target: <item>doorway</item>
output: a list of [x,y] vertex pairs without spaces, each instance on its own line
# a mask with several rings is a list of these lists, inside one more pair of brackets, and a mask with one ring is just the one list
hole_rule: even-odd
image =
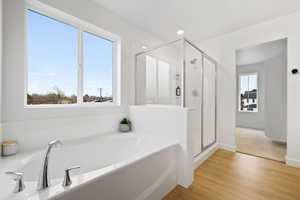
[[284,162],[285,161],[287,132],[286,130],[287,114],[286,116],[287,108],[287,39],[282,39],[236,50],[237,91],[236,120],[236,127],[235,132],[237,148],[239,152],[266,158]]

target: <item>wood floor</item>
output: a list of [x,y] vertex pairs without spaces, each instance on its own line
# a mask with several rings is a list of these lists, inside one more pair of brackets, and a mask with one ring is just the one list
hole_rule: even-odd
[[284,162],[285,161],[286,149],[286,144],[272,141],[270,138],[266,137],[264,131],[251,129],[241,128],[236,128],[236,137],[237,151],[266,158],[267,158]]
[[193,184],[188,189],[178,186],[166,196],[163,200],[300,200],[300,169],[287,166],[280,162],[265,159],[244,154],[231,152],[223,150],[218,150],[196,170]]

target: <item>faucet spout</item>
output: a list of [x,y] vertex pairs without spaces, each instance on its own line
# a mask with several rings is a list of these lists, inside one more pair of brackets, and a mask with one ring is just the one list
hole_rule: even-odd
[[50,142],[49,141],[48,146],[45,152],[42,164],[42,166],[38,180],[37,190],[42,190],[49,187],[50,186],[50,182],[48,170],[49,159],[51,151],[53,147],[57,147],[62,145],[62,142],[59,140],[54,140]]

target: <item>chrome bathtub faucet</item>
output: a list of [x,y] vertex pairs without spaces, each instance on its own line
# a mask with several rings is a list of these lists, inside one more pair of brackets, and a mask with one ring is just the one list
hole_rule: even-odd
[[62,142],[59,140],[55,140],[48,143],[48,146],[44,155],[44,160],[43,158],[42,166],[38,180],[37,190],[42,190],[49,187],[50,185],[50,181],[48,171],[48,164],[51,151],[53,147],[57,147],[62,145]]

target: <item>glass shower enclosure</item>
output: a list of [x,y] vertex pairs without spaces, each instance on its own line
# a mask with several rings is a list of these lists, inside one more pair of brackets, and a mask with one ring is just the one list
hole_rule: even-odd
[[211,146],[216,143],[216,118],[217,76],[217,62],[186,38],[184,38],[167,43],[136,54],[135,60],[136,64],[135,89],[135,103],[138,105],[147,105],[152,104],[161,105],[178,106],[188,108],[189,112],[189,124],[193,140],[193,155],[196,156]]

